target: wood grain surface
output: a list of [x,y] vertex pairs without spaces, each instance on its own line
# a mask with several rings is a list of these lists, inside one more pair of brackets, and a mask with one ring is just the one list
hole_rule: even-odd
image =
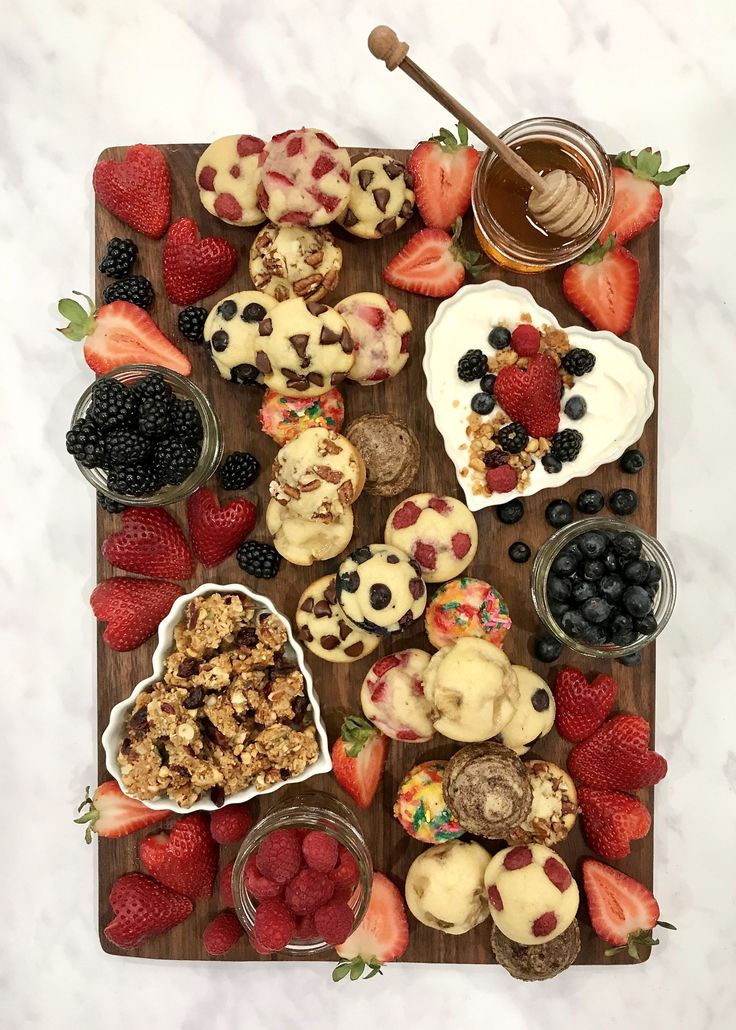
[[[422,363],[424,334],[438,303],[385,286],[381,274],[387,262],[421,225],[417,214],[403,229],[382,241],[361,241],[336,228],[345,257],[339,289],[326,299],[330,303],[358,291],[382,291],[407,311],[413,324],[410,362],[396,378],[372,388],[345,385],[346,423],[367,412],[391,412],[409,421],[422,444],[421,466],[415,481],[403,496],[426,490],[463,497],[426,400]],[[656,413],[648,422],[641,444],[648,462],[639,477],[627,476],[613,463],[584,480],[574,479],[555,494],[545,491],[527,500],[525,518],[514,526],[502,526],[491,508],[478,513],[479,548],[468,574],[491,581],[507,599],[514,624],[505,648],[513,662],[529,665],[552,684],[554,668],[537,663],[531,651],[537,626],[529,591],[530,564],[514,565],[506,554],[510,543],[522,539],[536,550],[552,531],[544,519],[545,506],[557,495],[574,502],[582,487],[597,487],[607,496],[619,486],[633,486],[641,501],[633,521],[649,532],[656,530]],[[268,494],[269,468],[278,446],[258,427],[259,389],[234,386],[221,379],[204,351],[182,339],[176,328],[178,309],[169,303],[163,289],[161,262],[163,241],[152,241],[130,230],[97,203],[96,208],[96,256],[99,261],[110,236],[133,236],[140,250],[135,272],[149,277],[157,294],[151,313],[164,332],[192,357],[194,380],[210,398],[224,426],[226,452],[245,449],[257,455],[264,471],[246,495],[258,504],[259,520],[251,538],[269,540],[263,517]],[[370,810],[356,812],[374,857],[374,865],[402,885],[407,869],[423,846],[405,833],[391,814],[398,783],[413,764],[430,758],[447,758],[458,746],[439,736],[422,745],[392,742],[385,776]],[[242,259],[227,286],[203,303],[209,307],[225,295],[251,287],[246,258],[256,230],[231,227],[209,215],[199,203],[193,170],[204,145],[163,145],[172,175],[173,219],[193,215],[203,235],[223,235],[238,248]],[[399,638],[388,638],[373,655],[351,665],[331,665],[307,652],[331,742],[336,738],[344,713],[359,711],[359,691],[365,673],[376,657],[411,645],[430,649],[421,621]],[[657,225],[629,245],[641,265],[641,295],[632,328],[628,334],[656,375],[658,356],[659,243]],[[339,559],[302,569],[283,562],[279,575],[272,581],[256,581],[241,572],[233,556],[216,570],[197,569],[185,591],[208,579],[224,583],[239,581],[269,595],[279,609],[292,619],[299,594],[312,580],[336,569]],[[493,961],[489,946],[490,920],[463,936],[449,936],[422,925],[410,917],[410,942],[404,962],[483,963]],[[101,626],[98,637],[98,727],[101,735],[111,708],[149,674],[154,638],[127,655],[110,651],[103,642]],[[653,720],[655,704],[655,653],[651,646],[635,670],[564,653],[559,663],[572,662],[590,673],[613,672],[620,685],[618,707]],[[131,954],[149,958],[208,959],[201,940],[203,929],[221,907],[217,897],[196,904],[193,916],[169,933],[144,945]],[[101,947],[113,954],[122,954],[100,932],[112,916],[108,898],[111,886],[122,873],[142,869],[136,853],[141,833],[113,841],[99,840],[99,918]],[[578,324],[582,318],[565,301],[561,288],[562,269],[529,278],[493,266],[480,278],[498,278],[529,289],[541,305],[553,311],[563,326]],[[384,521],[399,498],[375,498],[364,493],[356,504],[353,547],[382,540]],[[653,871],[653,832],[617,866],[651,886]],[[599,964],[627,959],[603,959],[604,945],[593,935],[583,901],[579,915],[583,945],[578,963]],[[558,849],[580,881],[580,861],[588,852],[578,826]],[[97,527],[99,581],[116,573],[98,550],[103,538],[119,525],[119,518],[99,511]],[[533,753],[563,765],[569,746],[552,731]],[[224,960],[280,961],[290,956],[258,957],[244,938]],[[308,785],[345,797],[330,774],[310,780]],[[261,814],[284,797],[279,791],[260,800]],[[222,848],[221,866],[235,855],[235,845]],[[97,274],[96,291],[99,304],[107,280]],[[125,148],[110,148],[102,157],[122,158]],[[464,228],[467,244],[474,239],[470,214]],[[109,779],[100,749],[99,779]],[[173,513],[186,526],[183,503]],[[651,810],[652,790],[641,795]],[[405,161],[407,151],[390,151]],[[330,961],[331,952],[317,957]]]

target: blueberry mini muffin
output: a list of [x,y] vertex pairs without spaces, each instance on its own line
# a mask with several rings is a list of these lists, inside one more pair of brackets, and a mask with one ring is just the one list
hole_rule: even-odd
[[399,549],[379,544],[359,548],[340,564],[337,576],[337,602],[349,620],[366,631],[378,635],[384,635],[405,629],[423,614],[426,602],[426,589],[418,564]]
[[259,371],[255,365],[256,349],[259,342],[259,324],[278,304],[272,297],[258,291],[242,291],[224,298],[211,309],[204,326],[203,339],[222,378],[243,385],[255,383],[259,378]]
[[520,698],[512,718],[493,739],[520,755],[527,753],[539,739],[547,735],[554,725],[556,706],[551,690],[543,679],[525,666],[513,665],[513,670],[516,675],[520,693]]

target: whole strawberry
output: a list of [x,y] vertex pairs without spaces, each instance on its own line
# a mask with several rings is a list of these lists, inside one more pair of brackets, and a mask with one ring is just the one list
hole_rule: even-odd
[[226,844],[240,842],[249,832],[253,825],[253,816],[250,806],[246,803],[228,805],[211,813],[210,820],[210,831],[213,838],[218,844]]
[[660,754],[648,750],[650,726],[644,718],[635,715],[619,714],[608,720],[588,739],[574,747],[568,757],[568,770],[579,787],[629,791],[655,785],[667,774],[667,762]]
[[621,792],[588,788],[580,788],[577,793],[584,836],[590,847],[607,860],[613,861],[626,857],[630,852],[630,842],[645,837],[651,826],[651,817],[649,812],[639,800]]
[[558,732],[563,739],[574,742],[586,739],[602,724],[610,713],[616,700],[618,685],[610,676],[600,675],[589,683],[584,673],[577,669],[569,667],[561,667],[557,673],[554,689],[556,708],[555,724]]
[[212,491],[202,487],[187,499],[187,514],[190,534],[194,551],[202,564],[209,567],[218,565],[237,549],[254,528],[256,520],[256,508],[251,502],[243,498],[236,498],[221,507]]
[[100,160],[95,167],[93,174],[93,188],[99,202],[126,224],[147,236],[157,239],[163,235],[170,221],[171,197],[169,171],[165,157],[156,147],[144,144],[137,144],[129,148],[122,161],[110,160]]
[[218,237],[207,237],[200,239],[198,228],[193,218],[180,218],[170,228],[164,245],[163,256],[163,273],[165,290],[170,302],[184,307],[212,294],[227,282],[237,265],[238,255],[236,248],[225,239]]
[[211,896],[218,863],[218,849],[209,832],[208,820],[203,813],[197,812],[183,817],[176,823],[170,833],[163,832],[149,836],[140,843],[139,850],[140,859],[147,870],[160,882],[181,894],[193,899]]
[[173,603],[183,592],[181,587],[171,582],[125,577],[113,577],[98,584],[90,598],[91,607],[97,619],[108,623],[102,639],[115,651],[127,651],[135,649],[156,631],[160,623],[169,612]]
[[146,508],[129,508],[122,513],[122,528],[105,539],[102,545],[102,554],[114,566],[140,575],[176,579],[188,579],[194,572],[194,561],[185,537],[178,524],[165,509],[158,507]]
[[109,897],[114,916],[104,929],[105,937],[118,947],[126,950],[135,948],[148,939],[162,934],[187,919],[193,909],[192,900],[177,893],[148,876],[138,873],[130,873],[119,878],[112,887]]

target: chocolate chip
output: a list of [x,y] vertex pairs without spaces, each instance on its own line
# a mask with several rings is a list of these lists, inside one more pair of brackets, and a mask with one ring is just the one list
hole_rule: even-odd
[[401,629],[405,628],[409,625],[414,621],[413,615],[411,611],[407,611],[398,621],[398,624]]
[[347,228],[354,226],[359,221],[352,209],[348,208],[344,217],[343,221],[343,225]]
[[341,338],[341,335],[335,332],[325,325],[323,324],[320,335],[320,344],[325,345],[333,344],[339,342]]
[[387,235],[395,231],[397,227],[396,217],[392,217],[379,222],[376,228],[381,235]]
[[550,699],[548,692],[541,687],[534,692],[531,699],[532,707],[538,712],[546,711],[549,707]]
[[320,644],[324,649],[329,651],[335,649],[339,644],[339,638],[333,634],[331,634],[320,637]]
[[325,599],[320,599],[314,606],[314,614],[316,618],[320,618],[329,617],[332,612],[332,605]]
[[344,652],[347,656],[352,657],[357,657],[361,655],[363,651],[363,643],[360,641],[358,641],[353,644],[345,648]]
[[334,372],[330,378],[330,382],[332,386],[336,386],[343,382],[346,378],[346,373],[340,372]]
[[296,334],[288,338],[292,346],[300,358],[304,358],[309,341],[309,334]]
[[374,177],[374,172],[369,169],[361,169],[357,176],[360,188],[365,191],[367,189]]
[[250,385],[256,383],[259,371],[254,365],[243,363],[232,368],[230,372],[230,378],[231,382],[241,385]]
[[343,620],[339,618],[338,623],[338,628],[341,641],[343,641],[349,637],[352,632],[352,627]]
[[369,591],[369,599],[372,608],[376,610],[383,610],[391,603],[392,595],[390,588],[386,585],[381,583],[372,584]]
[[272,318],[264,318],[259,324],[258,331],[260,336],[268,336],[272,334]]
[[235,640],[238,647],[251,649],[257,645],[258,641],[258,636],[256,630],[252,627],[243,627],[236,633]]
[[425,586],[423,580],[416,576],[409,581],[409,589],[412,596],[415,600],[417,600],[424,596],[425,590]]
[[255,364],[259,371],[265,374],[270,374],[272,371],[271,363],[268,357],[264,351],[257,351],[255,357]]
[[390,198],[390,193],[388,189],[384,188],[377,188],[373,190],[373,195],[376,205],[381,212],[385,212]]
[[166,702],[162,702],[160,706],[162,712],[171,715],[175,714],[175,709],[171,704]]
[[336,590],[335,581],[333,578],[324,591],[323,595],[324,597],[330,605],[335,605],[336,601]]
[[353,352],[353,341],[347,328],[344,328],[340,336],[340,346],[344,353],[349,354]]
[[217,307],[217,314],[227,321],[231,320],[237,312],[237,304],[231,300],[225,300]]
[[181,662],[177,671],[178,678],[187,679],[193,676],[199,671],[200,665],[200,661],[193,657],[185,657]]
[[360,584],[360,577],[356,571],[349,571],[351,572],[341,573],[338,578],[341,590],[351,593],[355,593],[358,589]]
[[210,797],[213,804],[218,808],[223,807],[225,800],[225,795],[224,788],[218,785],[211,788],[210,793]]
[[313,637],[308,627],[304,624],[299,630],[297,635],[299,640],[306,643],[310,643],[313,641]]
[[387,177],[393,180],[405,172],[404,166],[397,162],[393,161],[390,161],[384,165],[384,170]]
[[386,562],[389,564],[397,564],[400,562],[400,558],[394,554],[387,554],[386,557]]
[[421,578],[422,570],[419,564],[416,559],[410,558],[409,563],[417,574],[417,576]]
[[405,171],[404,177],[407,188],[412,189],[414,184],[414,177],[409,171]]
[[183,707],[188,710],[192,710],[198,708],[203,703],[204,693],[202,687],[196,686],[189,690],[183,701]]
[[212,335],[211,342],[212,349],[218,353],[226,350],[229,344],[229,336],[227,332],[223,330],[218,330]]
[[410,218],[413,212],[414,206],[410,200],[406,199],[403,203],[400,209],[399,214],[400,217],[405,220]]
[[372,556],[372,552],[369,546],[363,546],[354,551],[351,556],[356,563],[361,564],[369,560]]
[[[303,376],[299,376],[298,373],[292,370],[286,370],[282,369],[281,371],[284,376],[288,388],[301,392],[306,391],[309,385],[307,381]],[[288,372],[288,376],[284,374]]]
[[308,374],[307,378],[308,382],[309,382],[320,387],[324,385],[324,378],[322,374],[313,371]]
[[314,599],[310,597],[307,597],[300,606],[300,610],[311,613],[314,608]]
[[315,316],[319,316],[328,310],[328,306],[318,301],[311,301],[306,304],[308,311]]

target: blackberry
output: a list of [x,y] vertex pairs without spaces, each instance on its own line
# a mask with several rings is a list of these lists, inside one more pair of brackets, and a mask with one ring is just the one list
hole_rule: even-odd
[[459,377],[462,381],[469,382],[480,379],[487,373],[487,358],[480,349],[472,349],[467,352],[459,359],[457,372]]
[[243,363],[233,367],[230,372],[230,381],[239,385],[252,385],[256,383],[259,375],[259,371],[256,366],[247,363]]
[[150,441],[137,432],[126,428],[122,428],[113,431],[107,435],[104,442],[106,467],[140,465],[144,464],[148,457],[150,446]]
[[176,485],[184,481],[195,468],[201,452],[201,448],[190,442],[174,438],[167,438],[156,444],[153,452],[152,469],[162,484]]
[[87,416],[103,433],[127,425],[132,421],[137,405],[137,400],[133,392],[114,379],[100,381],[93,390],[91,403],[87,412]]
[[524,514],[524,507],[523,502],[519,499],[513,499],[496,507],[496,514],[499,521],[504,524],[510,525],[520,521]]
[[81,464],[89,468],[100,466],[104,459],[104,442],[97,426],[87,418],[80,418],[66,434],[66,450]]
[[115,237],[108,241],[106,253],[98,265],[100,273],[114,279],[120,279],[129,275],[132,266],[137,256],[138,250],[137,246],[132,240]]
[[171,403],[169,411],[169,419],[172,435],[184,440],[199,441],[203,438],[203,428],[201,418],[194,401],[175,398]]
[[145,436],[153,438],[162,438],[168,436],[171,428],[170,420],[171,405],[169,401],[158,397],[146,397],[140,404],[138,419],[138,429]]
[[147,375],[136,383],[132,389],[133,394],[141,401],[145,399],[161,399],[169,401],[173,399],[173,392],[170,386],[166,382],[162,374],[158,372],[154,372]]
[[119,494],[135,497],[149,496],[157,491],[161,484],[151,467],[140,466],[112,468],[109,472],[107,478],[107,485],[109,489]]
[[511,559],[514,563],[521,564],[526,563],[529,559],[531,555],[531,549],[528,544],[522,541],[516,541],[510,545],[508,552]]
[[118,514],[126,510],[126,505],[120,502],[113,500],[98,490],[97,495],[97,503],[101,509],[111,514]]
[[103,294],[105,303],[112,303],[116,301],[125,301],[146,310],[150,307],[154,299],[154,291],[152,285],[148,279],[140,275],[123,278],[113,282],[104,289]]
[[488,336],[488,342],[494,349],[499,350],[507,348],[511,342],[511,333],[506,327],[500,326],[495,326],[490,332]]
[[644,468],[645,462],[645,458],[642,452],[637,449],[633,448],[626,451],[622,456],[620,460],[620,466],[623,471],[629,474],[638,474]]
[[179,313],[178,320],[178,327],[179,331],[185,338],[194,343],[199,344],[203,344],[203,332],[204,326],[208,313],[205,308],[192,305],[185,308]]
[[281,558],[275,548],[270,544],[247,540],[238,549],[236,555],[238,563],[242,570],[257,578],[269,579],[275,577],[279,570]]
[[595,365],[596,361],[596,357],[589,350],[582,348],[573,348],[561,357],[561,363],[565,371],[574,376],[581,376],[591,371]]
[[220,470],[219,476],[222,487],[226,490],[245,490],[255,481],[260,471],[260,464],[251,453],[235,451],[229,455]]
[[529,434],[523,425],[518,422],[512,422],[500,428],[494,438],[505,451],[509,453],[514,454],[521,452],[526,446],[529,440]]
[[579,454],[582,445],[583,437],[579,431],[572,429],[565,429],[554,434],[552,438],[551,454],[561,462],[566,462],[575,460]]

